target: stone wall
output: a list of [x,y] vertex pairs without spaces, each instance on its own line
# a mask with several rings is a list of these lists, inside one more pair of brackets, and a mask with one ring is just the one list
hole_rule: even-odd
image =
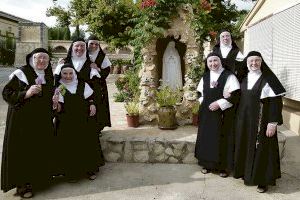
[[[197,160],[194,156],[196,137],[194,129],[186,127],[184,128],[185,133],[183,136],[178,130],[171,133],[177,137],[169,137],[170,132],[158,130],[155,132],[161,132],[156,135],[148,129],[146,130],[150,133],[145,134],[145,130],[140,132],[140,134],[130,134],[131,130],[127,130],[127,132],[118,133],[107,131],[103,131],[103,135],[100,139],[103,152],[106,161],[111,162],[147,163],[159,163],[196,164]],[[279,130],[278,135],[278,139],[280,159],[284,157],[286,137]]]
[[25,60],[26,55],[36,48],[42,47],[46,49],[48,49],[48,31],[47,26],[43,23],[29,23],[23,22],[25,23],[19,23],[19,27],[20,37],[16,44],[16,50],[15,65],[16,67],[24,65],[26,62],[26,58]]
[[[186,76],[188,69],[195,63],[196,59],[199,55],[199,50],[194,36],[194,32],[191,27],[189,19],[192,13],[192,8],[188,5],[184,5],[179,11],[179,18],[174,19],[170,25],[169,29],[165,30],[164,34],[164,38],[171,37],[186,45],[186,51],[183,59],[185,67],[184,75],[183,97],[183,101],[177,105],[177,112],[176,116],[179,125],[189,124],[192,120],[191,108],[197,98],[197,95],[195,89],[197,83],[193,83],[193,81]],[[142,50],[143,59],[142,68],[139,74],[141,78],[140,87],[141,91],[140,100],[140,113],[142,113],[141,121],[145,123],[150,122],[156,121],[158,108],[155,99],[155,92],[159,86],[159,80],[158,71],[157,58],[156,45],[158,38],[154,38],[151,43]]]

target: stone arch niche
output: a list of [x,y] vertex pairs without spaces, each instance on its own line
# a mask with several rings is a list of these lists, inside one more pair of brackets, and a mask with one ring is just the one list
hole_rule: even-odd
[[139,74],[141,78],[140,86],[141,92],[140,99],[140,112],[142,117],[141,120],[144,123],[156,122],[158,109],[155,97],[155,93],[160,84],[159,81],[162,76],[162,56],[169,41],[174,40],[181,59],[182,72],[183,76],[183,91],[184,93],[182,102],[177,105],[177,111],[176,116],[178,124],[182,125],[191,123],[191,109],[192,105],[197,99],[195,88],[197,83],[193,83],[186,75],[189,69],[196,61],[196,59],[199,55],[199,49],[196,42],[193,29],[191,28],[190,21],[192,10],[191,6],[187,4],[178,9],[179,17],[176,18],[169,24],[170,28],[164,31],[164,36],[159,38],[154,38],[141,52],[143,57],[142,68]]

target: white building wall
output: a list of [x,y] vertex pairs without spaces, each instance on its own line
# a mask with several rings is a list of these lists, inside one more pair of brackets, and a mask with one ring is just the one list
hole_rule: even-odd
[[274,15],[248,28],[245,32],[245,42],[244,46],[246,55],[250,50],[255,50],[261,52],[266,62],[283,84],[287,91],[286,97],[293,100],[300,101],[300,52],[300,3]]

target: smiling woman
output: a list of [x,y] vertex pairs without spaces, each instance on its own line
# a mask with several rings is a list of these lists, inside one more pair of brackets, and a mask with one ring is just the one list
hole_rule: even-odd
[[18,195],[27,198],[32,197],[36,187],[47,183],[51,175],[51,150],[54,132],[52,121],[52,111],[53,81],[52,69],[49,60],[48,52],[42,48],[37,48],[26,56],[26,65],[16,70],[11,74],[10,79],[2,91],[3,99],[9,104],[4,138],[2,158],[1,189],[6,192],[16,187]]

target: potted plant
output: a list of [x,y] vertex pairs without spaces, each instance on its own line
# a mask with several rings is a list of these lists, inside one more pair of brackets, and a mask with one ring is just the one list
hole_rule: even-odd
[[199,116],[198,112],[199,114],[200,104],[198,100],[193,104],[192,109],[192,123],[194,126],[198,126],[199,122]]
[[139,107],[138,102],[134,101],[130,101],[132,102],[127,102],[125,105],[126,112],[127,112],[126,116],[128,127],[138,127],[139,125]]
[[177,127],[176,115],[176,111],[174,106],[180,101],[182,96],[182,92],[178,89],[175,90],[170,88],[169,86],[161,86],[157,92],[156,93],[156,100],[159,108],[158,111],[158,127],[161,129],[170,129],[168,130],[176,129]]

